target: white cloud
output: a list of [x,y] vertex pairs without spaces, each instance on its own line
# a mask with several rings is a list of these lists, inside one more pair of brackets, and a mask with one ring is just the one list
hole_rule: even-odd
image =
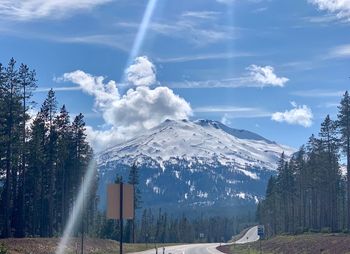
[[25,0],[27,1],[19,0],[0,0],[0,16],[11,19],[24,21],[29,20],[44,18],[60,18],[73,13],[73,12],[81,10],[88,10],[100,5],[113,1],[111,0]]
[[237,1],[235,0],[216,0],[216,2],[224,4],[231,4]]
[[348,0],[307,0],[311,3],[317,6],[320,10],[327,11],[331,13],[336,15],[339,19],[344,19],[348,21],[350,21],[350,1]]
[[187,119],[189,115],[191,115],[191,109],[189,105],[185,100],[174,94],[173,91],[166,87],[158,87],[154,89],[150,89],[149,87],[142,86],[135,89],[131,89],[119,100],[113,102],[113,107],[106,111],[106,118],[114,125],[127,127],[131,124],[143,128],[149,129],[157,125],[167,119]]
[[224,114],[222,118],[221,117],[221,122],[225,125],[231,125],[232,123],[228,115],[229,114]]
[[[72,86],[70,87],[46,87],[38,88],[34,91],[37,92],[47,92],[52,89],[56,92],[66,92],[66,91],[68,92],[81,90],[82,89],[78,86],[72,87]],[[58,78],[57,81],[59,81]]]
[[328,58],[343,58],[350,57],[350,44],[344,44],[346,45],[342,45],[332,48],[329,53]]
[[140,56],[142,57],[137,57],[134,62],[134,64],[130,65],[126,70],[126,75],[127,81],[133,85],[138,86],[148,86],[156,83],[156,70],[154,64],[145,56]]
[[182,14],[183,17],[187,17],[203,19],[216,19],[220,14],[220,12],[210,11],[187,11]]
[[82,90],[90,95],[94,96],[95,98],[96,107],[101,108],[107,108],[116,100],[120,99],[118,88],[117,90],[116,82],[112,80],[106,83],[104,83],[105,78],[101,76],[93,76],[80,70],[78,70],[69,73],[65,73],[62,77],[63,81],[68,81],[76,84],[80,86]]
[[[193,12],[189,14],[193,16],[190,16],[185,13],[176,20],[165,20],[162,22],[151,22],[148,27],[149,32],[154,33],[174,39],[185,41],[193,45],[200,46],[204,46],[209,44],[213,44],[224,41],[231,41],[237,37],[238,28],[230,26],[222,25],[212,21],[208,16],[208,13],[205,14],[200,12]],[[131,29],[138,29],[139,25],[138,23],[126,22],[120,22],[115,25],[120,28],[124,28],[126,33],[130,33]],[[202,18],[197,18],[194,20],[195,15],[199,17],[201,14]],[[208,18],[203,18],[206,16]]]
[[274,68],[271,66],[258,66],[253,64],[246,68],[249,72],[250,70],[250,77],[253,82],[256,82],[262,86],[277,86],[282,87],[286,84],[285,83],[289,81],[289,79],[285,77],[278,77],[274,72]]
[[264,110],[264,109],[260,108],[250,107],[228,106],[205,106],[203,107],[198,107],[193,109],[193,111],[197,114],[205,113],[208,114],[214,114],[223,113],[223,116],[222,121],[226,121],[228,123],[231,119],[244,118],[253,118],[270,117],[271,113]]
[[226,112],[224,113],[242,112],[256,112],[260,110],[257,108],[245,107],[227,106],[206,106],[204,107],[198,107],[194,109],[194,112],[203,113],[216,113],[220,112],[221,113]]
[[[223,4],[230,5],[237,2],[237,0],[216,0],[216,2]],[[246,0],[245,1],[240,1],[243,2],[247,1],[246,2],[258,3],[262,1],[263,0]]]
[[156,58],[156,61],[162,63],[179,63],[196,61],[217,60],[228,59],[246,57],[251,57],[257,55],[252,53],[240,52],[230,53],[224,52],[226,53],[214,53],[210,54],[192,55],[188,55],[176,57],[161,58]]
[[309,107],[305,105],[299,106],[294,102],[291,103],[293,107],[291,110],[287,110],[283,112],[277,112],[273,113],[271,119],[278,122],[285,122],[289,124],[291,124],[300,125],[305,127],[309,127],[312,125],[313,115],[312,111]]
[[326,90],[316,89],[313,89],[309,90],[303,90],[291,92],[292,95],[303,97],[317,98],[328,97],[338,97],[340,98],[344,93],[344,91],[336,90]]
[[251,65],[245,69],[249,71],[249,72],[242,75],[243,76],[230,78],[215,80],[210,80],[190,81],[186,80],[182,81],[170,82],[167,84],[171,87],[176,88],[226,88],[251,87],[266,87],[270,86],[275,87],[283,87],[290,80],[285,77],[278,77],[274,72],[274,68],[271,66],[266,66],[264,67],[255,65]]
[[[156,126],[167,119],[188,119],[192,114],[192,110],[189,104],[182,98],[177,95],[170,89],[166,87],[156,87],[154,90],[147,86],[138,86],[127,91],[124,95],[120,96],[116,82],[112,80],[107,82],[104,77],[91,75],[80,70],[63,74],[61,79],[71,82],[80,86],[83,91],[90,95],[94,96],[95,102],[95,109],[101,113],[105,122],[104,130],[96,130],[91,127],[87,127],[88,137],[95,150],[98,151],[139,134],[146,130]],[[143,71],[141,67],[140,71]],[[137,77],[137,73],[134,73]]]
[[130,42],[132,39],[130,35],[126,35],[120,36],[120,35],[98,34],[87,35],[67,36],[59,36],[61,37],[53,36],[38,36],[36,33],[35,35],[31,35],[29,36],[40,37],[43,39],[45,39],[62,43],[78,44],[99,45],[100,45],[127,52],[129,52],[131,45],[130,47]]

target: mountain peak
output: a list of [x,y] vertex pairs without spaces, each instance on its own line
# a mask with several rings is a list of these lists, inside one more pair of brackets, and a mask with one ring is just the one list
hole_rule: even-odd
[[126,160],[132,159],[133,160],[137,157],[148,157],[153,159],[161,165],[165,161],[172,159],[172,158],[190,160],[196,160],[200,158],[203,160],[218,160],[224,164],[233,164],[242,169],[248,165],[270,169],[274,169],[279,156],[283,151],[289,156],[294,150],[291,148],[280,145],[250,131],[234,129],[227,126],[217,121],[209,120],[203,120],[190,121],[185,119],[181,120],[175,120],[167,119],[161,124],[147,131],[140,136],[115,146],[101,153],[104,162],[106,157],[110,160],[117,160],[122,158]]
[[271,174],[275,174],[277,163],[283,151],[288,158],[294,151],[293,149],[270,141],[254,133],[244,130],[237,130],[229,127],[217,121],[203,120],[192,121],[188,120],[172,120],[168,119],[159,125],[130,140],[108,149],[97,156],[101,181],[99,189],[101,196],[105,196],[105,187],[109,182],[113,182],[117,174],[127,177],[131,165],[136,161],[140,170],[140,180],[142,191],[146,195],[145,203],[164,205],[164,201],[182,206],[186,204],[193,206],[210,206],[219,202],[227,206],[227,200],[234,202],[241,199],[245,199],[255,203],[264,193],[266,184]]

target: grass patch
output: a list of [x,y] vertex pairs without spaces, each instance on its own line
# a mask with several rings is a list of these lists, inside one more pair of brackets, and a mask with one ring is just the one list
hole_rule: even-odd
[[[321,234],[306,233],[299,235],[289,235],[277,236],[267,240],[262,240],[262,254],[321,254],[350,254],[350,235],[344,234]],[[255,243],[239,245],[230,245],[225,248],[224,252],[228,254],[260,254],[259,242],[255,242]]]
[[[0,254],[54,254],[57,247],[60,239],[58,238],[23,238],[19,239],[13,238],[6,239],[0,239]],[[86,238],[84,246],[84,253],[89,254],[119,254],[119,242],[111,240],[103,239],[96,239]],[[142,251],[150,249],[154,249],[154,244],[130,244],[124,243],[123,248],[125,253],[129,253]],[[72,238],[69,243],[66,249],[65,254],[73,254],[80,253],[80,238]],[[161,253],[161,248],[164,246],[169,246],[178,245],[180,244],[157,244],[158,249],[158,253]]]

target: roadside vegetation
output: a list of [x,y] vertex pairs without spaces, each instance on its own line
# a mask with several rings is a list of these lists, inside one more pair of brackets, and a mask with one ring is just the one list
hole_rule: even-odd
[[[10,238],[6,239],[0,239],[0,254],[15,254],[24,253],[47,254],[55,253],[59,238]],[[99,239],[94,239],[88,238],[85,242],[84,249],[84,253],[89,254],[119,254],[119,243],[113,240]],[[123,244],[125,253],[130,253],[135,252],[142,251],[155,248],[154,244]],[[80,253],[80,238],[73,238],[69,244],[65,253],[70,254]],[[177,245],[173,243],[171,244],[156,244],[159,249],[159,254],[162,247],[164,246]]]
[[[262,254],[288,254],[292,253],[305,254],[341,254],[350,253],[350,237],[345,234],[325,234],[305,233],[307,234],[295,235],[294,236],[288,235],[283,235],[277,236],[267,240],[262,240]],[[254,243],[241,245],[232,245],[224,247],[218,248],[228,254],[260,254],[260,245],[259,241]]]
[[[264,224],[268,236],[285,233],[290,234],[299,234],[305,232],[320,232],[324,233],[335,232],[349,232],[350,226],[350,108],[350,95],[346,91],[338,107],[338,114],[336,119],[332,119],[327,115],[321,125],[319,135],[312,135],[306,145],[301,147],[289,162],[282,154],[279,164],[277,177],[271,177],[268,183],[265,200],[259,203],[257,212],[259,223]],[[342,165],[346,161],[346,166]]]

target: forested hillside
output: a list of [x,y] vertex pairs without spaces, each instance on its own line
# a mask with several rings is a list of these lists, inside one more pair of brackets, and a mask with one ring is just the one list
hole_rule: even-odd
[[[93,158],[93,152],[86,138],[84,117],[81,113],[72,119],[65,105],[59,107],[53,89],[49,90],[46,98],[40,107],[34,107],[32,96],[37,86],[36,73],[23,63],[18,67],[15,60],[11,59],[7,66],[0,65],[0,238],[19,237],[46,237],[61,236],[70,215],[75,208],[75,200],[89,163]],[[199,214],[190,215],[174,216],[161,211],[154,211],[145,209],[135,221],[126,221],[125,228],[124,240],[128,242],[188,242],[228,240],[253,220],[252,215],[242,216],[233,216],[229,218],[219,217],[206,217]],[[84,232],[91,236],[119,240],[120,222],[106,219],[105,211],[97,211],[98,198],[97,194],[98,174],[95,168],[92,191],[90,190],[84,205],[84,215],[80,217],[84,222]],[[139,182],[139,168],[134,165],[130,167],[128,183],[136,185],[135,206],[138,210],[142,207],[142,193],[138,186]],[[81,226],[72,233],[76,235],[80,234]]]
[[[266,226],[267,231],[269,235],[284,233],[301,233],[306,231],[325,232],[336,232],[343,231],[348,232],[350,229],[350,162],[350,100],[349,93],[345,92],[338,108],[339,109],[337,119],[332,120],[328,114],[322,123],[318,136],[312,135],[309,139],[306,145],[302,146],[289,162],[285,159],[282,153],[278,169],[279,173],[277,177],[271,177],[267,186],[266,199],[259,204],[257,213],[259,221]],[[346,174],[341,170],[343,161],[346,161]]]
[[[0,233],[2,237],[11,237],[38,236],[42,237],[58,235],[62,232],[70,212],[74,209],[74,200],[87,166],[93,155],[92,150],[86,140],[84,116],[80,113],[71,121],[68,111],[64,105],[59,108],[53,90],[48,91],[47,97],[36,114],[31,116],[29,112],[33,112],[32,94],[37,86],[36,73],[26,65],[22,64],[18,67],[15,60],[11,59],[7,66],[0,65],[0,208]],[[92,189],[86,209],[87,230],[91,230],[96,210],[96,191]],[[97,174],[95,174],[94,189],[96,189],[97,179]]]

